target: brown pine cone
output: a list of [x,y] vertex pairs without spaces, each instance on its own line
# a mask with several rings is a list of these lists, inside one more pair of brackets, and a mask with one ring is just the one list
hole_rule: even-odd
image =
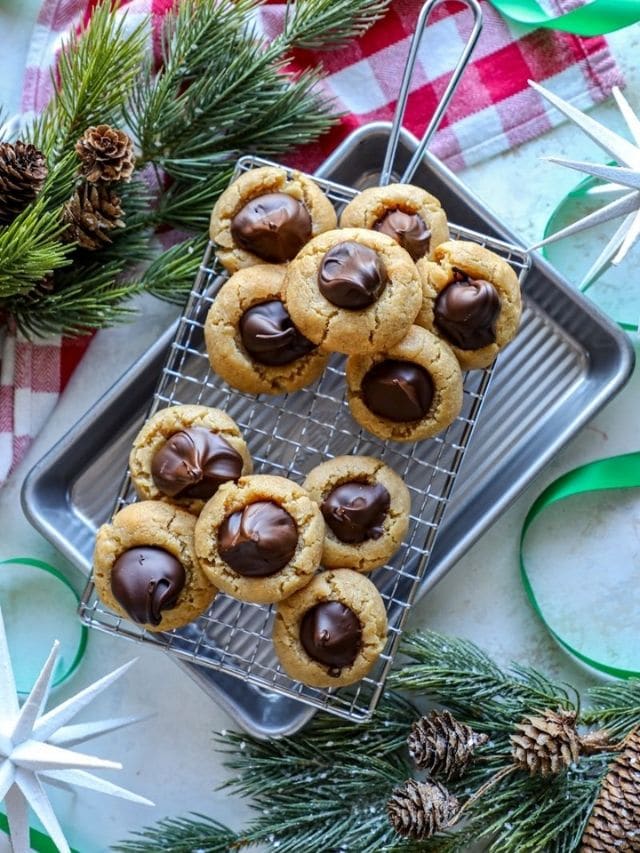
[[625,741],[625,746],[612,763],[604,779],[581,840],[580,853],[596,853],[596,851],[619,851],[623,853],[640,850],[640,728],[633,731]]
[[45,156],[32,144],[18,141],[14,143],[0,143],[0,225],[8,225],[35,199],[41,190],[48,172]]
[[413,724],[408,740],[409,753],[416,766],[433,777],[442,776],[447,780],[461,777],[466,771],[473,758],[474,752],[477,747],[487,742],[489,736],[474,732],[470,727],[457,721],[447,710],[440,712],[434,711],[422,717]]
[[390,823],[399,835],[417,840],[428,838],[447,827],[459,810],[458,800],[448,792],[446,788],[437,782],[421,782],[411,779],[394,789],[387,804],[387,810]]
[[549,709],[540,714],[527,716],[516,727],[516,733],[511,736],[512,754],[515,765],[533,775],[540,775],[544,776],[559,773],[567,769],[570,765],[578,763],[581,751],[580,738],[576,729],[576,713],[562,710],[555,712]]
[[106,182],[129,181],[133,172],[135,161],[132,139],[124,132],[104,124],[94,127],[89,127],[77,143],[75,149],[81,160],[80,173],[91,183]]
[[119,197],[109,186],[102,184],[85,184],[76,191],[72,198],[65,206],[62,219],[68,225],[63,237],[69,242],[77,242],[82,248],[92,251],[100,249],[111,242],[110,232],[114,229],[124,227],[123,214]]

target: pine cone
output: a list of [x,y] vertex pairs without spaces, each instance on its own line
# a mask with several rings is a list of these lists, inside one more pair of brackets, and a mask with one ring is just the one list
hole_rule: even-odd
[[527,716],[516,727],[517,733],[511,736],[512,756],[515,763],[521,769],[528,770],[531,775],[547,775],[559,773],[578,762],[581,750],[580,738],[576,730],[576,712],[561,711],[555,712],[547,708],[541,716],[535,715]]
[[123,214],[118,195],[110,188],[103,184],[98,185],[84,184],[76,192],[70,201],[64,206],[63,219],[68,225],[63,237],[70,242],[77,242],[82,248],[92,251],[98,250],[111,242],[110,233],[113,229],[124,227]]
[[8,225],[36,198],[43,186],[48,170],[44,155],[32,144],[17,141],[16,143],[0,143],[0,225]]
[[457,721],[448,711],[438,712],[432,711],[430,715],[422,717],[414,723],[407,741],[410,755],[418,769],[424,770],[431,776],[442,775],[447,781],[464,775],[473,757],[474,750],[488,740],[488,735],[475,733],[470,727]]
[[597,851],[619,851],[623,853],[640,850],[640,728],[636,728],[629,736],[623,749],[612,763],[604,780],[588,821],[581,842],[580,853],[593,853]]
[[80,173],[91,183],[125,181],[129,181],[133,172],[135,161],[132,142],[129,136],[123,131],[102,124],[95,127],[89,127],[76,145],[75,149],[81,160]]
[[439,831],[445,829],[458,811],[459,807],[457,799],[449,793],[445,787],[436,782],[421,782],[414,780],[409,780],[394,789],[387,804],[389,820],[395,831],[401,836],[419,840],[430,837]]

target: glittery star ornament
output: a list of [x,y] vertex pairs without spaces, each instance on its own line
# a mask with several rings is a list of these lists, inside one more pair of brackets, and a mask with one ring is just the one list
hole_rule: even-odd
[[618,198],[534,245],[530,249],[535,249],[552,242],[620,217],[624,218],[583,279],[579,289],[585,290],[607,267],[621,263],[640,235],[640,120],[617,87],[612,90],[619,109],[631,135],[633,142],[618,134],[533,81],[528,81],[531,87],[572,121],[616,162],[615,167],[554,156],[544,159],[597,178],[605,182],[599,189],[604,193],[620,193]]
[[140,718],[131,717],[71,725],[67,725],[72,718],[125,673],[134,662],[126,664],[88,687],[50,711],[44,713],[52,682],[60,644],[55,642],[45,664],[24,704],[20,708],[2,615],[0,610],[0,802],[4,800],[14,853],[26,853],[30,850],[28,812],[30,806],[61,853],[69,853],[70,849],[42,783],[65,788],[72,786],[82,787],[142,804],[153,805],[150,801],[88,772],[89,769],[122,769],[122,764],[74,751],[70,748],[93,738],[135,722]]

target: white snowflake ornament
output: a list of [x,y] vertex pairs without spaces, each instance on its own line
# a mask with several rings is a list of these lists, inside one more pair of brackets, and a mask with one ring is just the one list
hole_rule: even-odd
[[599,188],[602,192],[620,192],[620,197],[529,248],[534,249],[608,221],[624,216],[623,220],[588,271],[580,285],[580,290],[585,290],[608,266],[620,264],[640,236],[640,120],[617,87],[611,90],[633,141],[626,139],[530,79],[529,85],[567,117],[608,154],[613,158],[618,165],[610,166],[558,157],[548,157],[544,159],[608,182]]
[[24,704],[20,708],[2,615],[0,609],[0,801],[4,800],[14,853],[26,853],[30,850],[29,839],[28,810],[32,808],[61,853],[70,853],[70,849],[43,786],[45,782],[58,787],[79,786],[146,805],[154,805],[151,801],[90,773],[88,769],[122,769],[122,764],[73,751],[71,747],[135,722],[141,718],[131,717],[71,725],[67,725],[72,718],[125,673],[135,661],[126,664],[83,690],[47,713],[43,713],[49,695],[58,656],[59,642],[55,642],[47,660]]

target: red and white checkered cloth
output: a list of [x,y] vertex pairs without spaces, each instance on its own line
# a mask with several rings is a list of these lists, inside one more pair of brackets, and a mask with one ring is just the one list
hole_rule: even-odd
[[[432,150],[455,170],[485,159],[539,135],[563,119],[526,85],[529,78],[543,82],[565,99],[584,109],[605,98],[614,86],[623,82],[604,38],[581,38],[558,32],[518,28],[505,22],[489,3],[483,0],[484,28],[470,66],[433,143]],[[422,0],[395,0],[384,18],[354,45],[319,55],[328,75],[322,86],[346,114],[339,125],[318,143],[298,153],[290,162],[301,168],[312,171],[349,132],[366,122],[391,119],[404,62]],[[80,344],[57,339],[31,345],[10,331],[5,335],[0,369],[0,485],[24,454],[31,441],[45,422],[85,348]],[[419,136],[443,91],[470,28],[470,15],[460,3],[450,2],[435,9],[430,30],[421,47],[407,107],[404,126]],[[27,116],[41,110],[51,95],[50,71],[67,31],[88,21],[96,0],[44,0],[33,37],[26,71],[23,108]],[[125,0],[121,14],[126,14],[130,27],[150,12],[149,47],[158,61],[162,18],[175,0]],[[257,11],[259,25],[268,36],[280,29],[284,6],[269,2]],[[317,56],[300,51],[294,56],[293,66],[304,67]],[[575,0],[555,0],[559,12],[575,6]]]

